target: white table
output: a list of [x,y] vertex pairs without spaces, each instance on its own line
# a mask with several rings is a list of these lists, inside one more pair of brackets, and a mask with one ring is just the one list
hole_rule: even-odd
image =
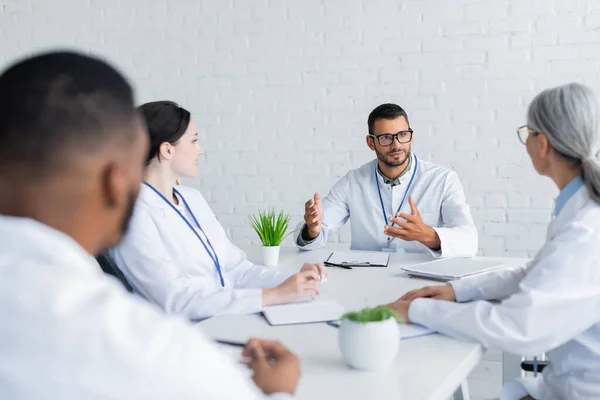
[[[481,359],[484,350],[479,344],[460,341],[441,335],[435,335],[401,341],[399,353],[391,368],[382,372],[370,373],[350,369],[344,362],[338,347],[338,330],[324,323],[273,327],[258,315],[213,317],[202,322],[201,327],[212,338],[245,341],[249,336],[280,340],[300,357],[302,362],[302,375],[296,395],[298,399],[447,399],[457,390]],[[321,286],[321,292],[335,298],[349,310],[356,310],[393,301],[408,290],[436,283],[431,281],[410,278],[399,268],[431,259],[426,255],[411,255],[399,253],[391,256],[389,268],[354,268],[350,270],[334,267],[328,268],[329,280]],[[323,262],[332,251],[326,249],[309,252],[299,252],[294,249],[282,249],[279,266],[281,270],[297,271],[303,262]],[[502,259],[508,265],[519,265],[523,261],[516,259]],[[260,261],[250,254],[250,260]]]

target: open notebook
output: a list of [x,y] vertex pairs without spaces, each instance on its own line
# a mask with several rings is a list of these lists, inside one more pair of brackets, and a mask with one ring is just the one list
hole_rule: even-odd
[[265,318],[270,325],[283,325],[322,322],[337,320],[344,314],[345,310],[343,306],[334,299],[325,295],[322,295],[313,301],[307,301],[289,304],[272,306],[265,307],[262,312]]
[[419,277],[445,281],[458,279],[477,274],[485,273],[504,266],[501,262],[468,258],[460,258],[459,257],[436,260],[403,268],[409,275]]

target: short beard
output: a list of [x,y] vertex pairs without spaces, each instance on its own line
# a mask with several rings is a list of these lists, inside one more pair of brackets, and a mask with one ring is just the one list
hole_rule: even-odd
[[403,165],[408,160],[411,155],[411,149],[410,149],[404,154],[406,154],[405,158],[401,160],[397,161],[388,161],[387,157],[383,154],[378,151],[376,151],[377,158],[383,163],[387,166],[392,167],[397,167]]

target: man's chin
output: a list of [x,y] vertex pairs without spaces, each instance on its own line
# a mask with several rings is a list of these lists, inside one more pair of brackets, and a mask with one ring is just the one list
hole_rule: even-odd
[[386,157],[385,162],[388,166],[395,167],[403,165],[406,161],[407,161],[408,157],[406,157],[402,159],[397,159],[390,157]]

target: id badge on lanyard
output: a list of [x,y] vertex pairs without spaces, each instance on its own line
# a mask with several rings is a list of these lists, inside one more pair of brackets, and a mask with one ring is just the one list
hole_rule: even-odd
[[175,189],[172,190],[181,198],[184,205],[198,228],[206,238],[206,243],[180,211],[157,190],[153,186],[146,182],[142,182],[151,189],[171,207],[181,218],[195,235],[201,243],[214,264],[218,274],[221,286],[226,287],[222,273],[220,262],[218,256],[206,234],[203,230],[190,208],[185,199],[180,192]]
[[[418,159],[415,154],[415,167],[412,175],[408,185],[401,202],[396,213],[400,212],[400,211],[407,197],[412,185],[413,181],[418,169]],[[378,191],[381,206],[384,220],[384,225],[388,225],[388,221],[386,215],[385,208],[384,206],[377,174],[377,165],[375,168],[375,179]],[[391,242],[395,239],[391,237],[387,237],[386,245],[381,248],[381,251],[386,252],[396,252],[397,248],[395,244]],[[391,226],[395,225],[392,222]]]

